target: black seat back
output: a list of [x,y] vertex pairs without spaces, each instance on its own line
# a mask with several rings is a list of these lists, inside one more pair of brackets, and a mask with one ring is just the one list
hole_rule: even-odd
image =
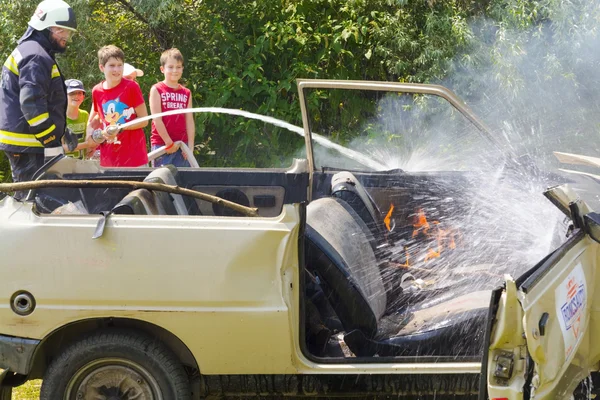
[[[162,205],[167,215],[188,215],[188,211],[182,195],[158,191],[155,191],[154,195],[157,199],[157,202]],[[179,185],[176,179],[177,169],[171,165],[167,165],[153,170],[144,180],[144,182],[153,183],[158,183],[175,186]]]
[[310,203],[307,207],[306,248],[306,267],[323,281],[324,290],[346,330],[360,329],[368,338],[376,335],[378,322],[386,310],[387,296],[372,248],[356,213],[343,200],[336,198],[321,198]]
[[115,214],[142,215],[165,215],[166,213],[163,207],[156,202],[156,198],[153,193],[145,189],[137,189],[128,194],[113,208],[112,212]]
[[385,243],[385,235],[383,219],[380,211],[364,187],[352,173],[344,171],[332,176],[331,185],[331,192],[332,196],[342,199],[353,208],[356,213],[364,222],[371,231],[375,240],[375,245]]

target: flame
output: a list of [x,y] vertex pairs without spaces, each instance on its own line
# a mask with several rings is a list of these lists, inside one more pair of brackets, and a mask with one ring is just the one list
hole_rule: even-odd
[[405,258],[405,262],[403,263],[398,263],[396,264],[400,267],[410,267],[409,258],[409,252],[407,247],[405,245],[404,250]]
[[390,206],[389,210],[384,219],[384,223],[389,232],[390,230],[391,232],[391,218],[394,207],[393,202]]
[[[457,249],[456,242],[457,232],[451,229],[442,229],[441,225],[439,221],[428,221],[425,212],[422,208],[418,208],[414,217],[412,239],[421,237],[431,242],[425,251],[424,261],[426,262],[440,257],[444,251]],[[408,252],[405,247],[406,259],[406,266],[409,266]]]
[[426,255],[424,259],[424,261],[428,261],[435,258],[439,258],[441,254],[441,250],[438,246],[438,250],[437,251],[432,249],[433,248],[429,248]]
[[418,235],[422,233],[423,235],[427,236],[430,227],[424,212],[423,209],[418,209],[415,222],[413,225],[413,229],[412,238],[414,238],[418,236]]

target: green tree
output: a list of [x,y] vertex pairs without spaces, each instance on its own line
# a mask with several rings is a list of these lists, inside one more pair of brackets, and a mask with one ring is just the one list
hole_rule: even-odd
[[[194,105],[236,108],[272,116],[296,124],[301,123],[295,80],[300,78],[355,79],[434,83],[442,82],[456,91],[485,117],[512,124],[522,132],[550,122],[560,125],[556,111],[570,104],[581,105],[562,125],[571,132],[589,129],[599,105],[590,91],[596,83],[589,70],[599,62],[593,56],[599,16],[598,1],[575,1],[489,0],[484,1],[338,0],[231,0],[75,0],[71,2],[78,16],[79,32],[59,62],[65,76],[81,78],[89,89],[102,79],[96,60],[97,49],[111,42],[124,49],[127,61],[144,70],[146,75],[138,80],[144,93],[148,93],[151,85],[162,79],[158,66],[160,52],[170,47],[178,47],[186,57],[184,81],[194,92]],[[267,130],[259,124],[238,123],[231,126],[229,119],[205,114],[196,116],[199,160],[216,148],[229,148],[222,155],[220,166],[244,158],[251,143],[261,143],[254,156],[257,165],[267,165],[294,153],[295,149],[280,130]],[[37,1],[4,0],[0,21],[1,44],[0,57],[6,57],[24,30]],[[368,107],[371,99],[358,97],[350,98],[329,97],[330,110],[341,104],[346,113],[335,111],[321,116],[335,121]],[[495,128],[501,131],[507,123],[501,122]],[[533,97],[553,99],[544,103]],[[324,96],[319,91],[312,96]]]

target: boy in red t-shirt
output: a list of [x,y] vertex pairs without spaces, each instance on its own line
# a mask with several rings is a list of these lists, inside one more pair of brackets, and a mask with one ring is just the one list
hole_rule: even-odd
[[[92,100],[93,104],[88,121],[87,134],[91,135],[93,130],[98,129],[98,120],[101,128],[105,134],[107,126],[121,124],[148,115],[147,110],[140,87],[136,82],[123,78],[124,54],[122,50],[113,45],[103,46],[98,52],[99,68],[104,74],[105,80],[95,86],[92,91]],[[108,140],[100,145],[100,165],[106,167],[135,167],[144,166],[148,164],[145,134],[142,128],[147,126],[148,122],[144,121],[126,128],[115,137],[107,137]]]
[[[153,165],[157,167],[162,165],[171,164],[177,167],[186,167],[190,166],[184,154],[174,142],[181,141],[187,144],[190,149],[194,149],[195,127],[193,114],[187,113],[154,118],[152,124],[151,144],[153,151],[166,145],[166,154],[154,160]],[[160,69],[164,76],[164,80],[152,86],[149,97],[151,115],[167,111],[192,107],[192,100],[191,91],[179,83],[183,70],[183,57],[180,51],[174,47],[163,52],[160,58],[161,65]]]

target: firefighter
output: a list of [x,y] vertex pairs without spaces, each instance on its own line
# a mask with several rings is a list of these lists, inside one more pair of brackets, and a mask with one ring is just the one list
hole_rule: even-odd
[[[19,40],[16,49],[9,55],[2,68],[0,84],[0,150],[4,151],[10,163],[14,182],[30,180],[43,165],[45,160],[60,154],[76,145],[76,137],[66,132],[66,120],[67,98],[64,80],[55,59],[55,54],[65,52],[67,43],[77,27],[75,15],[71,7],[62,0],[45,0],[38,5],[28,24],[27,30]],[[15,198],[22,199],[24,193],[16,193]]]

